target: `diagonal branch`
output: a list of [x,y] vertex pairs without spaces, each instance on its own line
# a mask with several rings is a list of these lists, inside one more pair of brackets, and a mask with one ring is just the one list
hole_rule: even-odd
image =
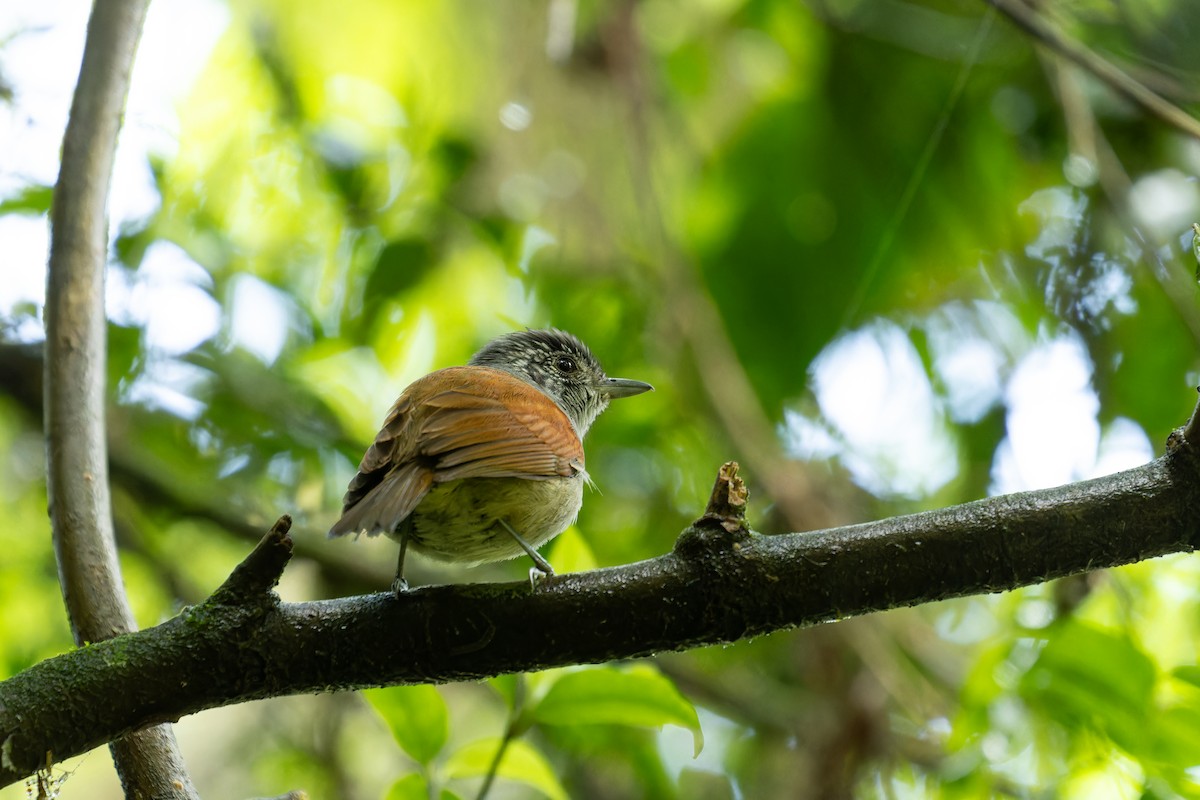
[[[62,589],[76,642],[81,645],[129,632],[137,627],[122,587],[112,528],[105,439],[106,369],[106,321],[103,294],[107,247],[106,200],[133,60],[149,0],[96,0],[88,27],[82,63],[63,142],[62,160],[51,213],[52,229],[45,313],[46,322],[45,409],[50,515]],[[162,798],[196,798],[169,727],[149,729],[113,743],[113,756],[127,795]]]
[[1195,548],[1200,532],[1200,444],[1176,431],[1165,455],[1144,466],[1108,477],[871,523],[771,537],[756,536],[738,525],[744,492],[728,470],[718,484],[726,501],[682,533],[672,553],[637,564],[545,579],[533,590],[527,583],[425,587],[397,598],[390,593],[296,604],[281,604],[270,589],[291,554],[287,519],[282,519],[212,598],[157,627],[92,645],[36,665],[0,684],[0,785],[17,780],[43,765],[46,751],[67,758],[137,728],[214,707],[275,696],[386,685],[474,680],[505,673],[628,658],[722,642],[883,610],[972,594],[995,592]]
[[1098,167],[1098,182],[1113,212],[1138,250],[1180,321],[1196,341],[1200,343],[1200,310],[1196,307],[1191,279],[1183,268],[1164,259],[1162,254],[1165,243],[1153,231],[1138,224],[1130,206],[1133,184],[1116,152],[1105,135],[1086,97],[1079,69],[1059,59],[1048,58],[1047,66],[1062,106],[1072,152],[1080,154]]
[[1150,114],[1193,138],[1200,140],[1200,121],[1158,94],[1133,77],[1085,46],[1063,35],[1046,22],[1038,13],[1020,0],[984,0],[1006,16],[1018,27],[1051,50],[1077,65]]

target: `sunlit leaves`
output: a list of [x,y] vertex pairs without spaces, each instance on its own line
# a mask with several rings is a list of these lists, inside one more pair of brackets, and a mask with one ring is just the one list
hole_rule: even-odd
[[[532,730],[544,728],[569,734],[557,740],[572,749],[571,741],[604,740],[595,731],[649,728],[657,729],[670,723],[690,731],[696,754],[704,742],[695,708],[666,677],[645,664],[620,668],[602,667],[544,673],[533,677],[533,698],[524,677],[498,677],[492,683],[506,703],[511,720],[505,735],[477,737],[479,730],[471,729],[462,743],[450,735],[449,720],[455,713],[437,689],[425,685],[364,691],[364,696],[384,720],[403,751],[418,764],[418,772],[401,777],[391,790],[398,798],[431,785],[453,789],[465,781],[492,777],[522,784],[549,798],[565,797],[565,791],[546,754],[534,741]],[[648,775],[662,770],[661,764],[646,765]]]
[[437,689],[433,686],[417,685],[413,686],[369,690],[362,693],[384,719],[397,742],[408,755],[421,764],[428,764],[439,754],[446,742],[448,734],[448,713],[446,705]]
[[703,745],[703,738],[696,712],[692,704],[682,696],[669,679],[649,667],[641,666],[624,669],[592,669],[565,673],[555,678],[549,689],[532,711],[532,720],[545,725],[582,725],[605,724],[660,727],[665,724],[678,725],[692,731],[696,754]]
[[15,194],[0,201],[0,215],[12,213],[27,214],[37,216],[48,212],[53,193],[53,187],[39,184],[32,184],[23,188]]
[[594,569],[598,566],[595,555],[585,538],[576,527],[572,526],[554,540],[549,559],[559,572],[565,573],[578,572]]
[[385,800],[429,800],[429,789],[425,780],[422,776],[416,773],[410,773],[397,781],[392,785],[385,796]]
[[567,795],[544,755],[523,740],[514,740],[503,744],[499,738],[476,740],[452,754],[444,766],[444,775],[451,779],[482,778],[492,770],[493,763],[502,745],[503,751],[495,771],[497,777],[521,784],[552,800],[566,800]]
[[1046,716],[1074,726],[1094,725],[1118,743],[1135,749],[1144,735],[1144,726],[1152,707],[1156,676],[1154,663],[1127,636],[1075,622],[1070,622],[1057,629],[1041,650],[1035,663],[1021,680],[1021,694]]

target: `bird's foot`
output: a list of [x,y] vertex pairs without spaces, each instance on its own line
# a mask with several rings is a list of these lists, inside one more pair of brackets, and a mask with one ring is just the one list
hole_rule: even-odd
[[391,591],[394,596],[399,597],[408,592],[409,586],[407,581],[404,577],[397,576],[393,581],[391,585]]
[[529,579],[531,590],[535,590],[540,582],[548,578],[555,576],[556,573],[550,565],[546,563],[546,569],[537,566],[529,568]]

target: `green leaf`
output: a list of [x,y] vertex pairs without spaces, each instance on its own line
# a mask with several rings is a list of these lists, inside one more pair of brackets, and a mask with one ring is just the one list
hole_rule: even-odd
[[38,215],[48,212],[53,195],[53,187],[48,185],[32,184],[24,187],[15,195],[0,202],[0,214],[15,213]]
[[1167,764],[1186,765],[1194,762],[1195,753],[1200,752],[1200,710],[1193,706],[1179,705],[1164,710],[1155,719],[1152,729],[1156,750],[1153,754],[1160,762]]
[[583,572],[594,569],[598,566],[594,553],[576,526],[572,525],[555,539],[548,557],[558,572],[565,573]]
[[703,737],[695,707],[681,694],[670,680],[652,668],[642,664],[624,669],[603,667],[565,673],[557,680],[533,710],[531,715],[535,721],[547,725],[612,724],[660,728],[665,724],[674,724],[690,730],[693,734],[695,754],[699,754],[703,746]]
[[512,709],[515,704],[515,700],[518,690],[517,688],[518,676],[514,674],[506,674],[492,677],[487,682],[504,702],[507,708]]
[[[508,742],[496,772],[497,777],[527,785],[552,800],[567,800],[567,794],[544,756],[529,744],[521,740],[513,740]],[[454,779],[482,777],[487,774],[502,741],[498,736],[472,742],[459,749],[446,760],[443,773],[447,778]]]
[[1190,665],[1186,665],[1175,668],[1171,673],[1175,678],[1200,688],[1200,666]]
[[365,291],[368,298],[390,298],[409,290],[419,283],[424,275],[435,265],[437,258],[428,240],[414,237],[389,241],[382,248],[368,277]]
[[384,719],[400,747],[412,758],[422,764],[428,764],[445,746],[448,733],[448,716],[446,704],[437,689],[433,686],[417,685],[367,690],[362,693],[369,703]]
[[429,800],[429,790],[427,782],[423,776],[417,773],[411,773],[397,780],[390,788],[385,796],[385,800]]
[[1096,726],[1109,735],[1116,743],[1136,753],[1144,739],[1147,714],[1152,704],[1157,673],[1154,663],[1125,634],[1076,623],[1062,626],[1048,641],[1035,663],[1021,680],[1021,692],[1033,706],[1041,708],[1042,712],[1069,725]]

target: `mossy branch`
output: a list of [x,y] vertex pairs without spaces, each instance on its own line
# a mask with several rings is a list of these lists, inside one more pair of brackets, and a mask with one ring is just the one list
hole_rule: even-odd
[[673,553],[630,565],[544,579],[532,590],[527,583],[439,586],[417,589],[397,598],[388,592],[319,602],[280,603],[271,590],[292,552],[284,517],[209,600],[154,628],[94,644],[42,662],[0,684],[0,784],[19,780],[43,765],[48,751],[61,760],[141,727],[214,707],[275,696],[399,684],[452,682],[579,663],[594,663],[716,643],[951,597],[999,591],[1193,548],[1200,533],[1200,462],[1196,445],[1177,431],[1166,455],[1148,464],[1112,476],[1051,489],[992,498],[946,509],[828,530],[768,537],[751,534],[737,523],[746,491],[729,464],[724,467],[706,515],[684,531]]

